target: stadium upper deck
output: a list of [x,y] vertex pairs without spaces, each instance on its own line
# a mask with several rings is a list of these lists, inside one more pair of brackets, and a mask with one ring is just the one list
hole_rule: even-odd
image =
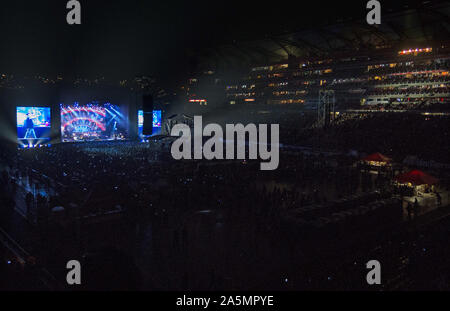
[[[224,87],[226,104],[292,104],[304,107],[315,107],[319,97],[319,90],[325,89],[334,90],[336,95],[336,104],[339,109],[352,108],[415,109],[448,109],[449,93],[450,23],[450,3],[443,1],[432,2],[424,1],[414,8],[410,7],[402,8],[397,11],[388,10],[384,12],[381,25],[371,26],[361,19],[349,20],[330,25],[319,25],[299,31],[292,29],[280,34],[268,34],[262,37],[230,42],[204,51],[204,57],[200,62],[205,72],[215,72],[211,85],[217,85],[217,79]],[[207,92],[202,92],[199,81],[189,84],[189,98],[200,98],[210,102]]]
[[334,90],[336,94],[336,103],[340,108],[371,107],[380,107],[395,109],[416,108],[430,108],[438,104],[443,107],[448,105],[450,94],[449,81],[450,49],[444,45],[436,47],[415,47],[407,50],[395,51],[391,49],[378,51],[370,53],[357,53],[343,57],[330,57],[322,59],[296,59],[288,62],[256,67],[252,68],[246,77],[230,82],[226,87],[226,96],[230,104],[245,103],[274,104],[298,104],[308,107],[313,107],[317,103],[319,90],[324,89]]

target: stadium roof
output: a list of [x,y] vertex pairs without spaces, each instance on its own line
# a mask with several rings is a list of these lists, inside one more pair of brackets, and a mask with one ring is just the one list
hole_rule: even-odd
[[244,40],[235,40],[218,46],[204,49],[200,62],[204,68],[212,67],[218,70],[225,68],[235,68],[244,66],[282,62],[292,58],[309,58],[322,57],[331,53],[355,51],[368,51],[378,48],[389,47],[401,49],[415,47],[422,45],[432,46],[438,44],[446,43],[450,37],[450,2],[432,3],[426,0],[413,9],[403,9],[393,12],[382,12],[382,25],[368,25],[365,19],[338,22],[331,25],[325,25],[297,31],[287,31],[281,34],[267,35],[263,37]]

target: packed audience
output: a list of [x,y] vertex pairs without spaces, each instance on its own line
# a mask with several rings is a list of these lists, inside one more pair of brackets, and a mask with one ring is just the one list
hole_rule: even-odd
[[[423,116],[390,116],[345,114],[329,129],[313,128],[314,119],[307,115],[279,114],[282,147],[279,170],[265,172],[259,171],[259,161],[174,161],[170,155],[170,140],[163,139],[149,143],[131,142],[92,142],[12,151],[2,149],[1,199],[3,210],[12,210],[15,205],[24,204],[35,213],[35,226],[40,238],[35,249],[43,265],[56,266],[70,254],[97,253],[99,247],[114,245],[128,256],[115,255],[139,267],[128,288],[163,289],[359,289],[364,288],[354,269],[365,269],[364,260],[369,253],[381,247],[381,256],[392,270],[392,280],[396,277],[394,267],[402,266],[398,254],[392,254],[393,245],[406,245],[400,254],[416,262],[424,261],[415,244],[417,237],[402,237],[384,233],[387,224],[392,231],[401,223],[398,204],[390,200],[390,179],[382,173],[376,178],[354,165],[358,158],[347,155],[350,149],[368,152],[381,151],[401,161],[405,155],[412,154],[443,161],[448,133],[442,130],[447,119],[437,118],[430,122]],[[368,218],[358,218],[371,229],[341,230],[330,240],[292,225],[292,218],[314,221],[334,213],[346,212],[345,221],[351,218],[347,205],[355,209],[367,207],[382,214],[367,214]],[[425,248],[436,250],[442,241],[431,238],[438,233],[426,230],[419,239]],[[253,122],[268,123],[270,114],[260,113],[247,118]],[[27,193],[22,185],[34,185],[42,194]],[[222,119],[227,122],[238,122],[243,115]],[[386,215],[392,211],[392,222],[386,223]],[[307,151],[298,151],[295,146],[308,146]],[[55,207],[63,207],[62,215],[57,213]],[[440,286],[449,286],[445,278]],[[54,268],[51,273],[65,273]],[[431,281],[430,289],[439,286]],[[380,208],[384,203],[390,209]]]

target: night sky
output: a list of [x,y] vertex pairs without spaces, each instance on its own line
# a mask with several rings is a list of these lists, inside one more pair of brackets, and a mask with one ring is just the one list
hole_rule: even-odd
[[82,25],[66,25],[66,0],[53,1],[47,0],[21,1],[2,1],[0,7],[0,72],[19,74],[40,73],[54,75],[58,73],[69,76],[97,77],[103,75],[109,78],[125,78],[143,74],[152,75],[161,80],[177,80],[196,70],[197,57],[204,48],[238,40],[255,39],[270,34],[277,34],[287,31],[303,29],[356,17],[364,19],[366,12],[366,1],[258,1],[204,1],[94,0],[81,0],[82,10]]

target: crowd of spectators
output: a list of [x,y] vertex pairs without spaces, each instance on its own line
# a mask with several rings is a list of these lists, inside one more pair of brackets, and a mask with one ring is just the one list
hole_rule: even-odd
[[[448,133],[442,130],[448,120],[444,118],[429,119],[416,115],[373,115],[343,114],[331,128],[325,129],[310,128],[314,121],[309,114],[285,114],[278,115],[281,132],[280,139],[283,144],[312,147],[308,152],[282,150],[279,169],[271,172],[259,171],[259,161],[174,161],[170,155],[170,141],[164,139],[148,143],[132,142],[92,142],[54,145],[50,147],[3,151],[2,196],[3,208],[14,208],[20,189],[11,190],[25,180],[43,190],[48,196],[31,197],[30,201],[36,201],[38,234],[43,235],[39,247],[52,248],[54,244],[45,238],[53,234],[52,241],[70,231],[78,238],[76,217],[102,217],[112,211],[118,212],[122,224],[117,227],[106,224],[110,237],[99,245],[122,247],[118,241],[125,240],[125,250],[141,268],[143,288],[170,289],[255,289],[336,288],[362,288],[356,276],[344,282],[342,271],[352,273],[353,260],[361,260],[369,249],[362,247],[364,234],[344,239],[338,243],[321,244],[322,253],[314,247],[317,240],[314,235],[298,235],[298,231],[286,229],[284,214],[309,209],[308,217],[327,217],[320,208],[316,216],[310,206],[334,206],[332,202],[359,194],[364,195],[375,190],[382,191],[383,196],[377,200],[388,198],[389,178],[381,176],[377,179],[353,166],[357,158],[346,155],[351,148],[366,152],[380,151],[400,160],[407,154],[444,161]],[[398,257],[389,255],[388,236],[382,234],[366,245],[374,247],[384,245],[386,262],[396,262]],[[67,226],[58,225],[50,231],[46,228],[52,225],[53,209],[62,205]],[[69,245],[69,252],[79,254],[99,246],[89,239],[85,239],[81,248],[78,242]],[[270,114],[258,113],[246,121],[269,123]],[[374,217],[369,221],[371,233],[384,220]],[[325,259],[337,247],[345,247],[346,251]],[[239,122],[243,116],[236,115],[233,119],[223,118],[227,122]],[[56,256],[54,250],[42,254]],[[332,265],[337,260],[344,265]],[[335,152],[320,152],[325,149]],[[405,242],[401,239],[394,243]]]

